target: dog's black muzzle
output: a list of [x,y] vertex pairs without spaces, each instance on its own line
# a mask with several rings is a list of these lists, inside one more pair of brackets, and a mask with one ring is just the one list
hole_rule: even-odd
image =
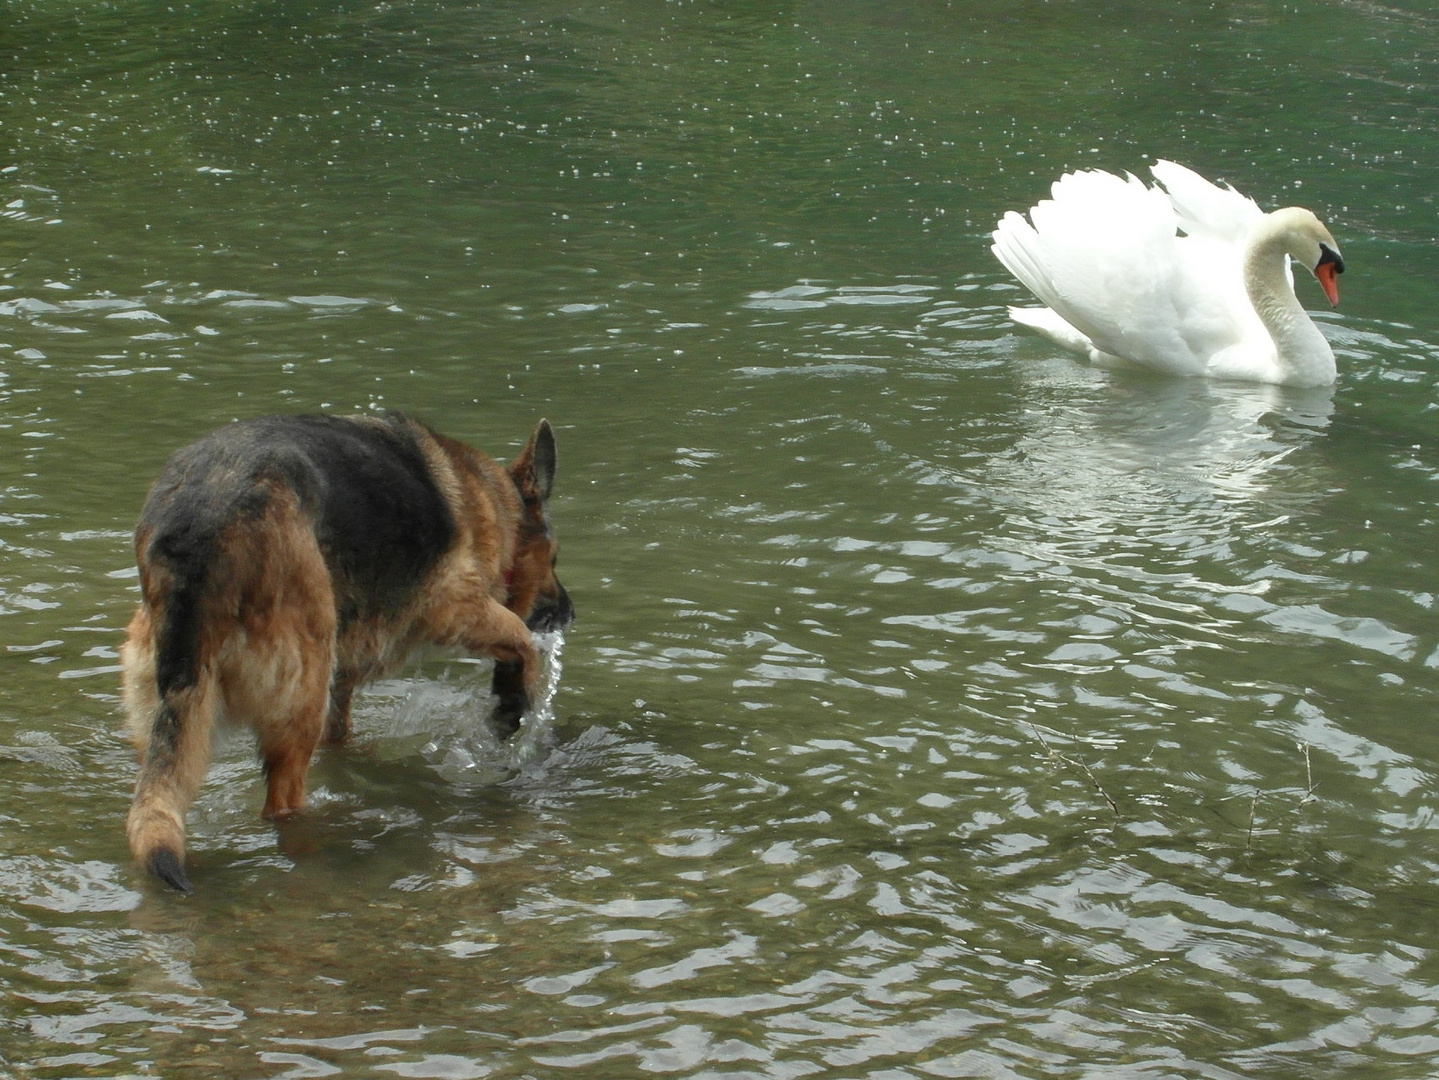
[[555,593],[538,597],[525,625],[533,632],[540,633],[563,630],[575,621],[576,615],[574,607],[567,592],[557,579]]

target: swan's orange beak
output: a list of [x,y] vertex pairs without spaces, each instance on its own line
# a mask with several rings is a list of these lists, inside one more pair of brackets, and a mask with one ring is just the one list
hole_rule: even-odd
[[1339,303],[1336,263],[1332,262],[1322,262],[1315,269],[1314,273],[1331,305],[1337,307]]
[[1337,251],[1321,242],[1319,260],[1313,271],[1331,305],[1337,307],[1339,302],[1337,274],[1344,272],[1344,261]]

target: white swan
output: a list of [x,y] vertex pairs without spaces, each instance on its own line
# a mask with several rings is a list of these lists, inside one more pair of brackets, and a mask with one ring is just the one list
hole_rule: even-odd
[[1336,373],[1333,350],[1296,299],[1288,263],[1291,256],[1313,272],[1332,305],[1338,305],[1337,275],[1345,266],[1332,235],[1311,211],[1294,206],[1265,214],[1255,202],[1227,186],[1219,188],[1184,166],[1160,160],[1150,170],[1163,187],[1149,187],[1132,175],[1122,178],[1097,170],[1067,173],[1052,185],[1051,197],[1029,210],[1029,220],[1014,211],[1006,214],[993,234],[993,254],[1047,307],[1009,309],[1010,317],[1098,364],[1146,368],[1178,376],[1199,376],[1308,387],[1332,384]]

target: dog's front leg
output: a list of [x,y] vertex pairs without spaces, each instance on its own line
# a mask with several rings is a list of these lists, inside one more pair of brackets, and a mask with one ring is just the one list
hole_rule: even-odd
[[528,628],[516,618],[523,633],[523,640],[490,650],[495,659],[491,688],[498,700],[491,722],[500,738],[507,738],[518,729],[522,716],[533,706],[534,692],[538,680],[539,660]]
[[517,730],[521,717],[532,706],[539,668],[538,656],[530,630],[516,614],[497,601],[487,598],[473,616],[458,626],[441,627],[435,638],[440,643],[459,647],[472,654],[492,656],[495,663],[491,689],[499,700],[492,721],[500,736],[507,736]]
[[494,666],[491,689],[498,702],[491,721],[501,738],[508,738],[518,729],[521,718],[532,703],[530,692],[526,685],[526,669],[521,661],[505,661],[497,659]]

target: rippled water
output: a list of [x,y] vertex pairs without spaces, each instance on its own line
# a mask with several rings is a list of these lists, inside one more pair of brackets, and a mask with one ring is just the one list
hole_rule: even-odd
[[[1040,4],[990,0],[966,5],[337,4],[301,12],[274,5],[11,5],[0,87],[0,792],[0,1076],[539,1077],[1414,1077],[1439,1071],[1434,714],[1439,685],[1435,579],[1439,333],[1433,314],[1439,22],[1424,3]],[[358,703],[354,746],[316,758],[310,812],[278,829],[260,821],[261,779],[245,739],[226,739],[191,817],[193,898],[165,895],[131,867],[121,831],[134,765],[119,732],[116,648],[136,595],[128,535],[148,481],[171,450],[222,421],[263,411],[402,407],[502,457],[546,414],[559,430],[561,571],[581,618],[549,648],[547,701],[510,745],[487,736],[485,665],[432,659],[374,687]],[[1339,385],[1321,393],[1167,381],[1088,369],[1009,325],[1003,308],[1020,294],[985,248],[990,225],[1071,166],[1137,170],[1157,155],[1227,178],[1266,205],[1305,200],[1331,223],[1349,264],[1341,311],[1318,316],[1340,359]]]

